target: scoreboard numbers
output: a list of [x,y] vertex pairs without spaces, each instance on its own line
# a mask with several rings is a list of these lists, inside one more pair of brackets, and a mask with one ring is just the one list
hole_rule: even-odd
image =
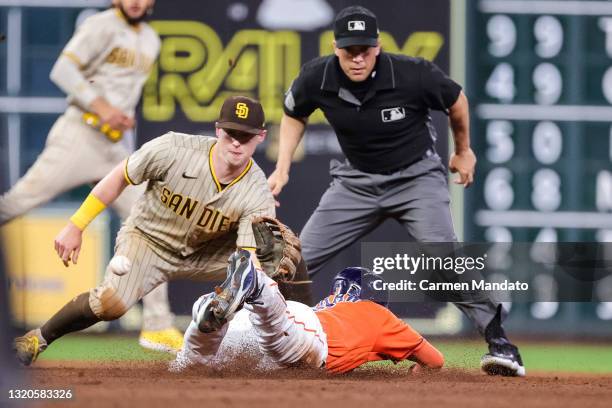
[[[478,158],[475,185],[466,191],[465,241],[519,242],[612,241],[612,2],[605,1],[529,0],[479,0],[468,2],[467,63],[467,88],[472,117],[472,146]],[[612,303],[598,302],[595,292],[593,307],[581,308],[579,313],[569,305],[555,302],[539,302],[523,306],[525,328],[530,326],[529,321],[553,321],[586,312],[586,320],[612,319]],[[548,288],[551,299],[562,288],[545,269],[532,278]],[[497,254],[507,268],[516,267],[518,261],[507,260],[505,254]],[[598,291],[610,290],[612,283],[601,282]]]

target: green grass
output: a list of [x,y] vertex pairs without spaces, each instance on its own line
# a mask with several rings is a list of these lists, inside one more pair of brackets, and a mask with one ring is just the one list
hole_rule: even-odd
[[[567,343],[519,342],[521,352],[528,372],[541,371],[555,372],[612,373],[612,346],[572,343]],[[99,335],[74,335],[58,340],[41,355],[40,360],[112,361],[143,361],[166,360],[172,359],[170,355],[145,350],[140,347],[135,337]],[[486,351],[485,342],[471,341],[440,341],[435,340],[431,342],[445,355],[446,367],[476,369],[480,358]]]
[[40,357],[40,361],[60,360],[71,361],[143,361],[168,360],[173,357],[168,354],[146,350],[139,346],[138,341],[136,337],[97,335],[73,335],[65,337],[53,343]]
[[[568,343],[518,342],[526,369],[530,371],[599,373],[612,373],[612,346],[575,343]],[[433,341],[432,343],[444,354],[447,366],[460,368],[473,367],[483,354],[487,351],[484,342]]]

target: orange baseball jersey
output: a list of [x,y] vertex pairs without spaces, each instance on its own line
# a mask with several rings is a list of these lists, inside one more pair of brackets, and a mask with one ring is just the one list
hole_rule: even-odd
[[348,372],[369,361],[390,360],[397,362],[411,357],[427,367],[438,368],[444,364],[442,354],[424,339],[421,335],[383,306],[368,300],[354,301],[349,300],[339,302],[328,308],[315,311],[327,336],[328,348],[328,356],[326,362],[326,369],[332,372],[339,373]]

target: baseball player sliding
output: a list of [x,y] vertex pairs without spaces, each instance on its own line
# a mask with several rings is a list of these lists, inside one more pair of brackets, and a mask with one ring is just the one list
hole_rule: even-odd
[[[58,58],[51,72],[51,80],[68,95],[68,109],[57,120],[49,133],[44,150],[30,169],[11,189],[0,197],[0,226],[34,208],[46,203],[62,193],[81,185],[98,182],[130,153],[120,141],[124,132],[134,127],[134,112],[144,83],[159,52],[160,41],[153,29],[143,21],[150,12],[154,4],[154,0],[115,0],[112,8],[92,16],[81,24]],[[140,344],[149,348],[169,351],[179,349],[183,337],[173,326],[173,316],[170,311],[165,283],[144,298],[143,330],[140,337]],[[125,220],[142,190],[129,186],[111,205]]]
[[[416,368],[441,368],[444,362],[442,354],[425,339],[386,308],[387,294],[375,290],[373,282],[381,279],[364,268],[347,268],[336,276],[331,294],[312,309],[304,304],[285,300],[278,288],[278,283],[256,266],[257,259],[247,251],[239,250],[230,256],[227,271],[227,280],[214,292],[200,297],[193,306],[193,319],[185,334],[185,341],[182,349],[170,366],[171,371],[179,372],[197,363],[209,365],[229,363],[235,360],[257,357],[261,358],[259,368],[274,368],[298,365],[307,367],[324,368],[333,373],[348,372],[369,361],[386,360],[398,361],[409,359],[417,362]],[[254,221],[253,227],[256,232],[258,258],[262,265],[269,264],[267,253],[282,253],[287,235],[292,235],[291,231],[274,219],[262,218]],[[272,235],[270,227],[282,231],[280,239]],[[282,278],[283,272],[272,274]]]
[[238,248],[255,250],[255,241],[250,219],[256,216],[274,216],[274,201],[263,172],[251,159],[256,147],[266,137],[264,112],[259,102],[247,97],[229,97],[222,106],[216,130],[217,138],[171,132],[150,141],[118,165],[96,185],[82,205],[55,240],[55,249],[64,262],[77,262],[81,248],[83,230],[107,206],[114,202],[128,185],[147,183],[146,192],[141,195],[117,236],[115,254],[108,266],[104,281],[97,287],[74,298],[42,326],[15,340],[14,345],[18,359],[25,365],[31,364],[44,349],[61,336],[90,326],[101,320],[114,320],[121,316],[139,300],[162,283],[175,278],[222,280],[229,255]]

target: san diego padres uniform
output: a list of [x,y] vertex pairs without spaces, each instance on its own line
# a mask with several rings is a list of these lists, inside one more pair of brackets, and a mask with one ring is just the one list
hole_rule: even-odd
[[[142,87],[159,52],[160,40],[152,28],[144,22],[135,27],[128,24],[119,10],[113,8],[87,18],[78,28],[58,59],[51,74],[51,78],[67,95],[68,109],[57,120],[50,131],[44,149],[27,173],[7,192],[0,197],[0,226],[34,208],[46,203],[62,193],[81,185],[98,182],[130,153],[124,143],[120,143],[118,138],[111,140],[99,130],[101,124],[96,122],[87,108],[96,97],[100,96],[127,115],[133,117],[141,93]],[[168,304],[166,284],[144,299],[143,330],[161,330],[172,326],[173,317]],[[125,219],[143,189],[128,187],[111,206]]]
[[[370,300],[361,300],[358,296],[334,295],[325,298],[313,309],[299,302],[285,301],[278,288],[278,284],[268,277],[261,271],[257,271],[262,290],[254,302],[246,302],[243,309],[238,312],[231,321],[216,332],[206,333],[199,331],[196,321],[192,321],[185,334],[183,349],[178,353],[175,365],[177,371],[192,363],[211,364],[221,364],[252,358],[260,359],[259,367],[264,369],[285,367],[298,363],[317,368],[322,367],[333,373],[345,373],[369,361],[388,360],[397,361],[412,359],[427,367],[440,368],[444,362],[442,354],[417,332],[384,307]],[[193,306],[194,316],[208,295],[203,295]]]
[[[129,154],[125,146],[110,139],[101,132],[85,122],[88,112],[87,108],[96,97],[100,96],[127,115],[132,117],[141,93],[142,87],[159,52],[160,40],[152,28],[143,22],[136,27],[129,26],[118,9],[110,9],[87,18],[79,27],[64,49],[53,70],[51,76],[55,83],[68,94],[67,100],[69,105],[65,113],[58,118],[48,136],[45,148],[33,165],[14,187],[0,198],[0,225],[52,199],[62,193],[80,185],[99,181]],[[112,205],[125,219],[138,193],[133,189],[127,189]]]
[[124,178],[131,184],[146,183],[146,191],[139,199],[118,235],[114,257],[125,256],[132,265],[127,272],[113,270],[112,260],[102,284],[90,292],[89,302],[94,314],[106,321],[120,316],[144,295],[161,283],[177,277],[190,279],[221,280],[225,277],[228,256],[238,247],[252,249],[256,246],[250,220],[256,216],[275,216],[274,200],[263,172],[251,159],[242,174],[225,186],[221,185],[215,174],[212,159],[216,138],[170,132],[147,143],[127,159]]

